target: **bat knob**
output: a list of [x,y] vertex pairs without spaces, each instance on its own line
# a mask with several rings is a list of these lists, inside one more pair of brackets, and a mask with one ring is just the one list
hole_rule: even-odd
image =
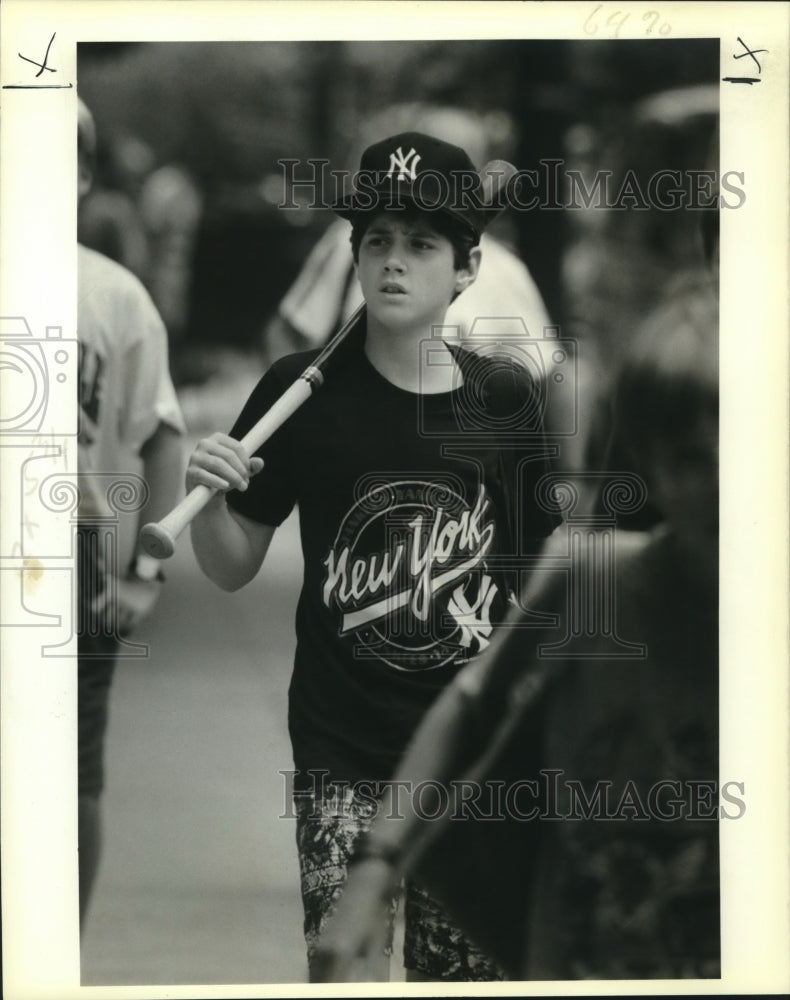
[[140,533],[140,541],[143,548],[146,553],[158,559],[165,559],[171,557],[175,550],[175,540],[171,534],[158,523],[149,523],[144,526]]

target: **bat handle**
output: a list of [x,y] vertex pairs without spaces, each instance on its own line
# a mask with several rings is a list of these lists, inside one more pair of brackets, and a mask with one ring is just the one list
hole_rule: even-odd
[[191,490],[177,506],[165,517],[160,521],[147,524],[141,529],[140,536],[141,544],[146,553],[159,559],[165,559],[173,555],[177,538],[191,521],[206,505],[218,490],[199,484]]

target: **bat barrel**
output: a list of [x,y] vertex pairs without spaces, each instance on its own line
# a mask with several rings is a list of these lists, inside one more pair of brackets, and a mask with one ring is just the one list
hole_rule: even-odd
[[198,485],[161,521],[147,524],[142,528],[140,536],[141,545],[146,553],[159,559],[166,559],[173,555],[177,538],[194,518],[206,505],[217,491],[207,486]]

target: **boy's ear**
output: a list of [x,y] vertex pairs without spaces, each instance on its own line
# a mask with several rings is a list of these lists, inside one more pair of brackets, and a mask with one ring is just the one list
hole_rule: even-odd
[[481,248],[478,246],[470,250],[468,266],[458,271],[456,281],[456,292],[460,293],[474,283],[478,276],[481,259]]

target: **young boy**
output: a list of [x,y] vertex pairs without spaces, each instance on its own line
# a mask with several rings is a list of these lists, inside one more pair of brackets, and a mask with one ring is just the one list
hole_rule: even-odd
[[[433,330],[442,324],[450,301],[475,281],[480,261],[479,238],[495,209],[480,205],[481,179],[462,149],[419,133],[404,133],[374,144],[363,154],[356,193],[336,206],[337,213],[352,221],[352,250],[367,309],[322,388],[251,458],[236,442],[302,372],[317,352],[287,357],[276,363],[254,390],[230,435],[215,434],[199,443],[187,470],[187,489],[202,483],[220,491],[192,524],[192,544],[203,571],[223,589],[234,590],[250,581],[260,568],[275,529],[298,503],[305,571],[296,620],[297,648],[290,690],[289,724],[295,763],[295,800],[308,958],[312,956],[326,916],[342,891],[348,857],[376,811],[376,800],[424,712],[461,666],[485,646],[510,597],[498,556],[512,554],[507,474],[494,434],[482,434],[466,447],[468,389],[456,358]],[[405,963],[410,979],[489,980],[500,976],[493,963],[464,940],[425,892],[407,887]],[[521,524],[537,539],[550,533],[559,518],[537,507],[533,485],[547,469],[539,419],[530,425],[535,445],[527,455],[519,477]],[[388,958],[383,955],[372,977],[388,979]],[[428,191],[439,189],[444,197],[427,206]]]

